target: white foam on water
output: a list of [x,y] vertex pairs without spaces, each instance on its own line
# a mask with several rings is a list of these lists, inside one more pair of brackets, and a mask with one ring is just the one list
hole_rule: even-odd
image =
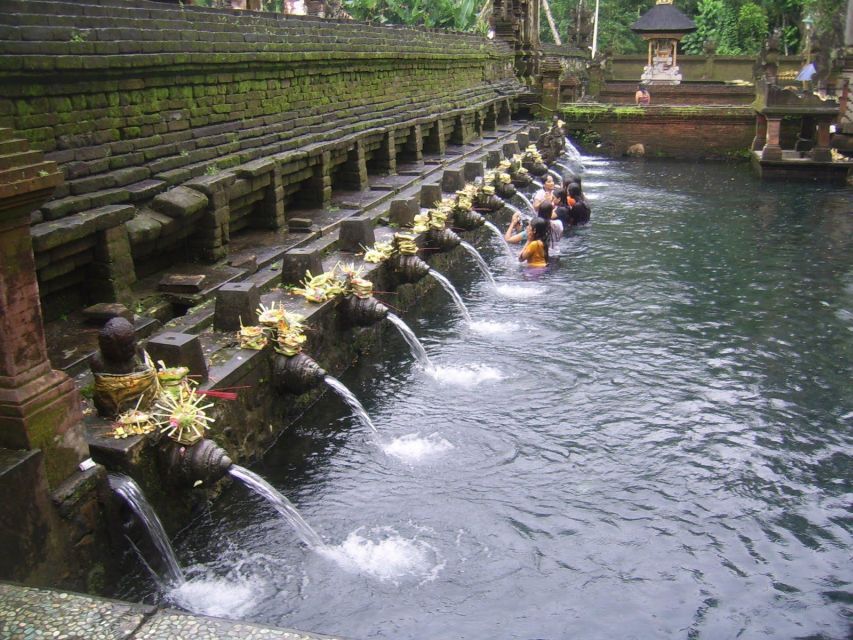
[[486,321],[480,321],[473,321],[470,325],[470,329],[477,333],[488,335],[501,335],[511,333],[519,329],[519,324],[508,322]]
[[478,365],[476,364],[463,367],[453,366],[434,366],[426,372],[439,382],[449,384],[453,384],[463,386],[475,386],[485,381],[496,381],[504,379],[504,375],[496,368],[484,365]]
[[418,462],[428,458],[443,454],[454,448],[452,444],[437,433],[432,433],[424,438],[418,433],[401,436],[382,446],[384,453],[409,463]]
[[253,585],[252,581],[244,578],[238,579],[200,577],[189,580],[168,592],[166,596],[167,600],[183,609],[195,614],[236,619],[244,618],[254,607],[259,600],[258,595],[263,590],[261,585]]
[[[359,529],[349,534],[345,541],[339,545],[325,548],[319,552],[332,560],[347,571],[364,574],[380,580],[396,583],[402,578],[413,577],[421,581],[433,581],[445,564],[439,561],[437,551],[426,542],[416,539],[406,539],[390,528],[380,528],[363,535],[364,529]],[[370,539],[368,535],[379,539]]]
[[518,285],[500,284],[496,289],[500,295],[511,298],[524,299],[535,297],[541,295],[545,292],[545,288],[540,286],[530,286]]

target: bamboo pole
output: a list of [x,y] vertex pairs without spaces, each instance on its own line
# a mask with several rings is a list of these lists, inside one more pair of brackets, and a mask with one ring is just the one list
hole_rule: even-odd
[[550,27],[556,45],[562,45],[562,43],[556,28],[555,23],[553,19],[548,0],[542,0],[542,4],[545,11],[546,17]]

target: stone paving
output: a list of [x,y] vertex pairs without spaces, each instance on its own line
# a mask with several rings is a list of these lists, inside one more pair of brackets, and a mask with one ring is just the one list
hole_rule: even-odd
[[336,640],[330,637],[283,629],[194,615],[146,605],[128,603],[79,594],[0,583],[0,639],[5,640],[234,640]]

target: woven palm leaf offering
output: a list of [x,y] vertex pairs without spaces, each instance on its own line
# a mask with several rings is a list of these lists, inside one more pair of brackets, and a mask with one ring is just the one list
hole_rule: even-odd
[[266,347],[269,341],[265,327],[255,325],[243,326],[241,322],[241,327],[238,335],[240,348],[260,351]]
[[161,425],[160,429],[166,436],[179,443],[186,446],[191,446],[203,438],[206,431],[214,419],[206,415],[207,410],[213,407],[212,403],[204,404],[204,397],[196,393],[188,381],[184,381],[180,385],[176,394],[165,394],[160,396],[152,412],[153,417]]
[[388,241],[376,241],[372,247],[368,248],[364,248],[365,250],[363,258],[365,262],[377,264],[381,263],[389,259],[394,253],[394,246],[392,242]]
[[137,406],[124,412],[117,417],[112,430],[108,435],[116,439],[122,439],[137,435],[145,435],[156,431],[160,427],[154,416],[149,412],[140,410],[138,401]]
[[394,244],[398,253],[402,255],[416,255],[419,249],[414,235],[401,233],[396,233],[394,236]]
[[302,296],[310,302],[319,303],[324,302],[344,293],[342,282],[338,279],[338,275],[334,269],[315,276],[309,271],[306,271],[306,278],[300,283],[302,287],[293,289],[293,293]]
[[344,282],[344,291],[345,295],[354,295],[359,298],[365,299],[371,297],[373,292],[373,283],[362,277],[365,268],[349,263],[345,263],[337,265],[337,271],[343,276]]
[[166,367],[162,361],[157,361],[161,368],[156,372],[161,389],[161,393],[166,393],[173,394],[177,393],[180,385],[186,380],[189,373],[189,368],[185,367]]

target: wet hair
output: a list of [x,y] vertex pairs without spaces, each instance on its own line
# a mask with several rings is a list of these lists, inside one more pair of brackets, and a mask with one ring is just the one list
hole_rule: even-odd
[[638,90],[643,92],[647,91],[647,89],[645,85],[641,84],[638,85]]
[[538,213],[538,216],[547,220],[550,220],[553,212],[553,203],[546,200],[539,205],[537,213]]
[[578,179],[574,174],[569,172],[569,173],[564,174],[562,184],[563,189],[567,192],[569,187],[572,183],[576,183]]
[[549,259],[549,238],[551,234],[551,226],[549,221],[541,217],[536,217],[531,223],[533,238],[530,240],[538,240],[542,242],[544,250],[544,256],[546,263]]
[[568,206],[567,197],[567,191],[562,188],[559,189],[555,189],[553,195],[558,201],[559,204],[557,206]]
[[577,201],[579,199],[583,199],[583,193],[581,188],[579,184],[573,183],[569,188],[569,196],[573,198]]
[[550,179],[552,183],[556,184],[553,177],[550,173],[547,173],[543,179],[543,188],[545,183]]

